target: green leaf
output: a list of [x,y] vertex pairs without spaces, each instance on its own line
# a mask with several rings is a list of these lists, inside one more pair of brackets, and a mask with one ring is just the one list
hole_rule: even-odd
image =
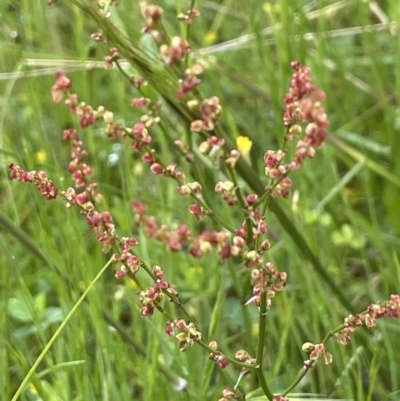
[[7,310],[9,315],[15,319],[24,322],[29,322],[33,321],[31,311],[29,305],[24,298],[21,293],[18,293],[17,296],[9,299],[8,304]]

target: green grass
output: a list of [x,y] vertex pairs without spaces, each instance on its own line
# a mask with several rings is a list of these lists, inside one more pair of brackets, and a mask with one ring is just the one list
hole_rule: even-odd
[[[316,156],[291,176],[300,197],[296,209],[290,200],[277,200],[301,238],[296,237],[292,226],[268,210],[266,217],[273,246],[266,256],[280,269],[289,273],[288,286],[274,301],[266,320],[264,370],[272,390],[277,393],[292,383],[307,356],[300,350],[304,341],[320,342],[328,331],[337,327],[350,312],[332,290],[332,282],[355,312],[364,310],[370,303],[400,292],[399,234],[400,218],[398,207],[400,180],[399,38],[397,24],[381,27],[382,18],[390,22],[400,20],[398,1],[389,0],[374,8],[375,3],[319,1],[309,10],[307,1],[282,1],[227,1],[198,3],[203,15],[190,28],[190,40],[194,51],[201,51],[209,66],[203,75],[200,89],[203,97],[218,96],[223,107],[221,125],[232,142],[240,134],[252,138],[251,173],[263,180],[263,153],[278,147],[282,139],[283,98],[291,78],[290,61],[297,59],[311,67],[313,78],[326,93],[325,108],[331,122],[329,139]],[[130,127],[140,118],[129,102],[137,94],[118,70],[88,69],[82,63],[72,72],[67,71],[65,61],[102,61],[112,43],[102,46],[90,40],[90,34],[98,29],[96,21],[69,2],[60,0],[49,8],[45,1],[21,1],[17,4],[7,0],[0,3],[0,79],[0,200],[1,204],[0,259],[0,398],[10,401],[27,373],[88,286],[108,260],[79,211],[66,209],[62,199],[46,202],[33,186],[9,181],[7,164],[12,161],[26,169],[44,169],[55,183],[65,189],[73,184],[66,168],[70,157],[69,147],[62,139],[62,130],[78,123],[63,104],[53,105],[50,92],[56,69],[65,70],[80,98],[95,107],[102,104]],[[19,400],[192,400],[219,399],[222,389],[237,381],[237,373],[232,366],[223,372],[213,367],[205,350],[196,345],[181,354],[176,340],[164,334],[165,319],[159,312],[149,318],[140,318],[137,288],[128,280],[117,281],[109,268],[99,279],[49,349],[20,396]],[[258,311],[242,304],[252,294],[247,272],[234,262],[220,263],[214,255],[198,261],[185,252],[169,253],[162,244],[147,239],[133,227],[130,200],[139,198],[149,205],[150,213],[169,226],[185,222],[195,232],[215,226],[208,220],[199,224],[186,211],[190,201],[176,194],[174,183],[137,169],[139,159],[125,141],[116,146],[101,134],[101,124],[80,132],[104,200],[103,208],[112,212],[120,236],[136,235],[140,241],[138,253],[150,267],[158,263],[175,286],[205,337],[216,340],[229,357],[242,347],[254,355],[257,343]],[[385,400],[398,398],[400,353],[398,320],[381,320],[374,331],[360,330],[346,348],[331,341],[327,344],[334,358],[332,365],[319,364],[294,391],[298,394],[315,393],[322,399]],[[112,16],[134,45],[151,55],[152,44],[139,32],[143,21],[135,2],[122,2]],[[187,139],[187,122],[166,104],[161,117],[172,138]],[[164,25],[170,36],[179,35],[183,28],[174,18],[179,1],[159,2],[165,8]],[[197,172],[211,199],[219,171],[202,165]],[[160,157],[168,162],[177,158],[162,130],[154,132]],[[238,388],[242,395],[258,389],[256,376],[246,375]],[[221,202],[214,201],[218,211],[232,226],[241,221]],[[298,246],[300,239],[307,243],[317,262]],[[187,392],[179,391],[175,386],[180,378],[187,381]],[[118,164],[108,164],[109,154],[120,151]],[[154,97],[158,88],[155,80],[147,90]],[[56,67],[49,70],[42,60],[54,60]],[[243,35],[252,35],[248,44],[238,41]],[[27,66],[26,59],[35,59],[38,66]],[[147,286],[150,280],[142,275],[139,281]],[[171,314],[177,313],[171,305],[164,305]],[[270,26],[270,32],[264,37],[259,33]]]

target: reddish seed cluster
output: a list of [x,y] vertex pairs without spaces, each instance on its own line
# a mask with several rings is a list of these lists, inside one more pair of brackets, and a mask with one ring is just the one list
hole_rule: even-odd
[[154,152],[152,151],[143,154],[142,159],[143,162],[150,165],[150,170],[153,174],[158,175],[162,174],[166,177],[174,177],[178,180],[182,181],[184,178],[184,174],[177,170],[177,163],[171,163],[165,167],[160,164],[157,160]]
[[225,355],[219,351],[218,350],[218,345],[216,341],[212,341],[209,343],[209,347],[213,349],[213,350],[214,351],[209,353],[209,359],[213,361],[215,365],[222,369],[226,368],[229,364],[229,362]]
[[91,38],[96,41],[103,41],[104,39],[103,34],[100,32],[93,32],[95,33],[91,34]]
[[103,119],[106,125],[104,132],[107,137],[111,139],[116,139],[122,137],[123,139],[126,135],[125,129],[123,125],[121,124],[116,123],[114,116],[114,115],[115,114],[110,111],[105,110],[103,106],[100,106],[97,111],[97,117],[99,118],[103,117]]
[[146,107],[151,104],[151,99],[142,97],[140,98],[134,98],[131,103],[131,105],[138,108],[142,108]]
[[[246,222],[243,222],[242,228],[238,230],[238,234],[231,239],[231,234],[226,231],[216,232],[206,231],[195,237],[191,233],[186,225],[181,225],[172,230],[168,229],[166,225],[158,225],[155,217],[146,214],[147,208],[144,204],[138,201],[133,201],[133,210],[135,217],[135,224],[142,227],[145,234],[149,237],[165,243],[170,251],[175,252],[187,247],[189,248],[189,253],[195,258],[201,258],[216,250],[220,260],[223,261],[233,257],[241,257],[245,262],[246,267],[252,269],[251,273],[253,289],[253,296],[250,301],[259,306],[261,294],[265,292],[268,298],[273,298],[276,292],[282,291],[286,285],[287,277],[287,273],[277,271],[271,262],[264,263],[261,254],[269,249],[271,245],[268,239],[262,241],[258,251],[252,250],[248,250],[245,239],[247,235],[246,227]],[[267,226],[258,213],[253,211],[255,217],[259,219],[258,223],[254,225],[253,230],[254,238],[265,234],[267,230]],[[197,205],[192,205],[191,208],[194,213],[201,208]],[[248,199],[255,201],[257,196],[251,194]]]
[[[325,344],[315,344],[313,348],[309,355],[310,361],[317,360],[319,359],[324,360],[325,365],[326,364],[330,364],[332,361],[332,355],[326,349],[324,345]],[[305,366],[311,362],[307,361],[306,361],[304,362]]]
[[[237,234],[231,241],[231,235],[225,231],[218,233],[206,231],[193,238],[187,227],[183,225],[174,230],[170,230],[164,225],[158,226],[156,217],[146,215],[146,206],[139,202],[135,201],[133,206],[136,225],[141,225],[146,235],[160,241],[165,242],[171,251],[179,251],[188,245],[190,254],[197,259],[209,254],[215,248],[221,261],[225,260],[231,257],[242,257],[247,267],[252,269],[253,301],[259,306],[260,295],[266,291],[268,299],[274,297],[277,291],[282,291],[286,284],[287,276],[285,272],[278,272],[271,263],[264,263],[261,254],[269,249],[271,245],[268,239],[262,240],[258,250],[247,250],[246,240],[247,236],[247,221],[243,222],[242,227],[237,230]],[[258,200],[257,194],[252,194],[247,197],[248,203],[247,212],[253,221],[252,234],[254,239],[267,232],[267,225],[258,209],[251,206]],[[200,216],[204,211],[201,206],[195,204],[190,207],[191,212]],[[191,189],[188,184],[181,187],[182,192],[189,193],[195,186]]]
[[131,248],[138,244],[137,238],[129,237],[122,237],[120,241],[120,253],[114,253],[113,258],[116,261],[121,261],[122,265],[121,269],[116,272],[116,278],[123,278],[127,273],[136,274],[139,270],[142,263],[139,258],[139,257],[135,255],[130,252]]
[[197,204],[193,204],[189,206],[189,212],[195,217],[198,222],[207,216],[212,216],[213,212],[208,211],[206,210],[201,206]]
[[219,102],[219,98],[215,96],[208,99],[203,100],[200,105],[196,102],[191,102],[189,106],[193,109],[199,108],[202,118],[201,120],[196,120],[191,123],[191,131],[195,132],[206,131],[212,131],[215,127],[215,123],[218,119],[222,111],[222,108]]
[[289,401],[289,399],[288,398],[281,395],[276,395],[273,397],[273,401]]
[[193,257],[198,259],[203,257],[210,253],[213,248],[217,250],[217,253],[221,261],[225,260],[231,257],[231,246],[229,242],[230,235],[227,231],[215,232],[205,231],[198,236],[194,239],[191,246],[189,250],[190,253]]
[[240,152],[234,149],[229,152],[228,156],[225,160],[225,162],[226,166],[230,169],[233,169],[236,163],[240,157]]
[[76,94],[70,94],[69,90],[71,87],[71,82],[65,75],[60,72],[56,72],[56,82],[52,88],[52,96],[53,102],[58,103],[62,100],[64,96],[68,97],[65,102],[70,108],[73,113],[80,117],[80,124],[83,129],[93,124],[96,120],[96,114],[92,107],[88,105],[83,102],[78,103],[78,98]]
[[234,254],[238,255],[245,244],[241,238],[241,248],[235,242],[235,238],[232,245],[229,243],[230,235],[227,231],[216,232],[206,231],[194,238],[188,227],[182,224],[176,228],[171,230],[164,224],[159,226],[155,217],[146,214],[147,208],[144,204],[139,201],[133,201],[133,205],[134,221],[136,226],[141,226],[145,235],[158,241],[165,243],[170,251],[175,252],[179,251],[188,246],[190,254],[196,258],[201,258],[207,255],[215,248],[221,260],[225,260]]
[[235,184],[231,181],[226,180],[228,181],[221,181],[216,184],[215,188],[215,192],[221,194],[223,198],[229,206],[235,206],[238,202],[237,196],[236,195],[236,189]]
[[131,145],[132,148],[137,150],[141,150],[146,146],[151,143],[152,138],[149,134],[147,129],[143,123],[136,123],[133,128],[128,130],[128,134],[133,140],[133,141]]
[[10,178],[14,180],[33,183],[37,187],[40,192],[47,200],[51,200],[56,198],[59,192],[58,188],[47,177],[46,173],[43,171],[27,171],[23,170],[20,166],[16,166],[12,163],[9,163],[10,174]]
[[71,82],[65,75],[58,71],[56,74],[56,81],[51,90],[52,95],[52,99],[54,103],[59,103],[63,100],[64,93],[70,89],[72,84]]
[[93,209],[85,209],[82,213],[86,218],[87,223],[93,228],[95,232],[99,233],[97,240],[100,244],[101,242],[103,252],[108,252],[117,241],[115,226],[111,214],[108,212],[99,212]]
[[108,69],[112,69],[114,64],[120,57],[117,48],[114,47],[110,49],[110,55],[109,55],[105,57],[106,67]]
[[216,351],[209,354],[209,359],[214,362],[215,365],[222,369],[226,368],[229,364],[229,362],[224,354],[223,355],[220,351]]
[[142,14],[146,20],[142,28],[142,33],[148,33],[152,35],[157,42],[163,41],[165,35],[158,27],[160,21],[163,15],[163,9],[156,5],[151,4],[147,1],[140,1],[139,3],[141,10]]
[[[260,236],[266,234],[268,226],[265,222],[263,217],[259,209],[249,205],[245,209],[252,221],[252,233],[253,239],[257,239]],[[243,220],[241,227],[236,230],[236,235],[244,239],[248,238],[248,231],[247,220]],[[261,263],[262,259],[259,254],[257,258],[249,257],[247,258],[246,267],[253,267],[254,263],[251,262]],[[269,242],[264,243],[264,240],[259,250],[259,253],[268,249],[269,249]],[[252,251],[253,253],[256,251]]]
[[144,78],[136,74],[133,74],[129,79],[132,84],[133,84],[135,88],[140,89],[144,86],[146,86],[148,85],[148,81]]
[[79,205],[81,208],[81,214],[84,215],[89,226],[98,234],[97,241],[101,243],[103,252],[108,252],[117,242],[117,238],[116,231],[111,214],[106,211],[100,212],[96,210],[94,204],[99,195],[94,192],[97,187],[97,183],[92,183],[87,185],[82,193],[76,194],[75,189],[70,188],[62,194],[68,202],[67,207]]
[[[250,364],[251,365],[255,365],[256,363],[256,359],[250,356],[250,354],[246,351],[242,349],[235,353],[235,359],[241,362],[242,363]],[[243,368],[239,368],[239,370],[243,370]]]
[[275,179],[279,178],[284,174],[288,172],[286,171],[282,171],[282,169],[280,169],[280,164],[284,157],[285,157],[286,153],[285,151],[279,150],[277,151],[269,150],[264,154],[265,174],[269,177]]
[[[95,204],[100,195],[95,192],[98,186],[97,183],[87,183],[87,177],[93,174],[92,168],[84,162],[84,158],[88,155],[87,151],[82,148],[82,142],[79,138],[76,130],[72,129],[64,130],[64,139],[70,141],[71,145],[71,155],[72,159],[69,165],[69,170],[75,182],[75,188],[85,188],[81,193],[77,194],[74,188],[69,188],[63,194],[68,202],[66,206],[75,206],[79,205],[82,209],[81,212],[85,217],[87,222],[98,235],[97,241],[101,243],[104,252],[108,252],[117,242],[117,238],[116,231],[111,214],[106,211],[100,212],[95,209]],[[138,243],[135,238],[123,238],[121,241],[121,248],[120,253],[114,254],[114,260],[124,263],[132,271],[133,267],[140,264],[138,258],[129,253],[129,249]]]
[[[87,151],[82,149],[82,143],[77,135],[77,131],[73,129],[64,130],[64,139],[71,141],[71,153],[72,159],[69,165],[69,170],[75,182],[75,188],[79,188],[84,187],[84,191],[77,195],[74,188],[70,188],[62,194],[68,202],[66,206],[81,206],[81,212],[85,217],[88,224],[98,234],[97,241],[101,243],[103,252],[107,252],[116,244],[118,248],[118,252],[114,253],[113,257],[114,261],[121,263],[122,267],[116,272],[116,278],[123,278],[127,273],[135,274],[139,269],[142,263],[138,257],[130,252],[131,248],[138,244],[137,240],[132,237],[124,237],[118,239],[112,217],[110,213],[106,211],[100,212],[95,209],[96,200],[101,196],[95,192],[98,186],[97,183],[87,183],[87,177],[93,173],[92,168],[82,161],[87,155]],[[113,118],[105,112],[102,117],[111,124],[113,123]]]
[[389,301],[372,304],[369,306],[366,313],[355,315],[356,316],[350,315],[345,319],[344,328],[335,334],[337,341],[341,344],[345,345],[351,343],[351,335],[355,332],[356,328],[362,326],[363,324],[370,329],[375,328],[377,320],[385,317],[396,318],[400,318],[400,295],[392,294]]
[[178,193],[183,196],[185,195],[189,195],[194,194],[194,195],[199,194],[201,194],[202,190],[202,188],[201,184],[196,181],[192,182],[188,182],[178,187]]
[[[151,110],[143,115],[140,122],[136,123],[132,128],[126,128],[122,125],[115,122],[114,114],[110,111],[106,110],[103,106],[99,106],[96,111],[89,105],[83,102],[79,102],[77,94],[68,93],[72,83],[62,73],[57,73],[56,82],[52,89],[53,100],[59,102],[65,94],[68,98],[65,102],[69,107],[73,113],[80,117],[80,124],[83,129],[95,123],[98,119],[102,119],[106,124],[105,133],[108,137],[113,139],[121,137],[129,137],[133,139],[131,147],[141,152],[153,140],[149,134],[148,129],[153,127],[159,122],[158,111],[161,106],[161,102],[155,103]],[[147,107],[150,103],[150,99],[141,98],[132,100],[132,104],[137,107]],[[118,57],[116,49],[111,49],[113,60]],[[153,169],[156,173],[160,173],[155,166]]]
[[72,176],[74,180],[76,188],[84,187],[87,183],[87,177],[93,174],[93,170],[90,166],[83,162],[84,157],[88,154],[86,150],[82,149],[83,142],[79,138],[75,129],[68,129],[64,131],[64,139],[71,141],[71,155],[72,159],[69,164],[68,169]]
[[177,36],[171,38],[170,45],[165,44],[160,47],[159,52],[159,56],[163,61],[166,65],[171,66],[176,65],[180,65],[181,63],[186,57],[190,51],[190,47],[188,42],[184,39]]
[[[233,256],[242,256],[246,266],[252,269],[253,289],[253,300],[258,305],[261,293],[267,292],[268,298],[273,297],[276,291],[281,291],[286,284],[286,274],[277,272],[272,265],[263,262],[261,254],[270,248],[269,240],[263,240],[257,251],[248,251],[246,243],[248,226],[246,220],[237,231],[237,235],[231,240],[231,236],[226,232],[214,233],[206,231],[194,238],[185,224],[171,230],[164,225],[158,226],[155,217],[145,215],[143,205],[134,203],[135,223],[143,226],[145,234],[166,243],[169,249],[174,252],[182,250],[188,244],[190,254],[197,259],[209,254],[212,249],[216,249],[220,259],[225,260]],[[201,195],[202,189],[198,182],[185,182],[185,175],[178,171],[175,163],[164,166],[159,162],[153,150],[147,150],[151,140],[147,127],[157,123],[157,110],[153,109],[154,113],[144,115],[141,122],[134,125],[132,129],[120,129],[123,134],[133,139],[132,147],[143,152],[142,160],[149,165],[152,172],[175,178],[184,183],[177,189],[181,195]],[[67,192],[71,204],[78,204],[84,207],[84,213],[89,223],[99,234],[98,239],[106,250],[118,243],[112,222],[102,221],[110,216],[96,213],[92,202],[95,197],[96,183],[85,187],[85,192],[78,195],[70,188]],[[86,185],[85,176],[91,174],[91,169],[81,160],[87,154],[81,148],[81,143],[74,130],[69,130],[65,135],[73,144],[72,160],[70,170],[74,175],[77,187]],[[95,113],[91,107],[77,101],[77,95],[69,95],[67,102],[73,112],[84,117],[102,118],[107,125],[106,131],[120,135],[112,112],[100,107]],[[216,161],[223,155],[228,167],[232,168],[240,155],[235,149],[226,156],[225,141],[213,135],[200,145],[203,151]],[[165,289],[170,288],[168,282],[160,281],[141,293],[142,315],[149,315],[153,313],[155,303],[159,302]],[[251,194],[246,197],[246,212],[252,220],[252,233],[253,239],[266,233],[267,227],[259,210],[254,206],[258,199],[257,194]],[[199,107],[203,120],[199,120],[204,130],[212,129],[221,111],[217,97],[204,100]],[[129,273],[136,274],[141,264],[139,258],[125,249],[114,255],[115,261],[121,262],[122,266],[117,272],[116,277],[123,277]],[[228,204],[232,206],[237,204],[236,187],[230,180],[216,184],[216,192],[220,192]],[[268,152],[265,158],[266,164],[270,169],[283,167],[278,165],[283,154]],[[190,206],[190,211],[199,219],[211,213],[198,204]],[[275,186],[274,191],[286,191],[291,182],[285,177]],[[147,107],[150,103],[149,99],[134,99],[132,104],[137,107]],[[187,154],[183,144],[179,144]]]
[[77,94],[70,94],[68,98],[65,102],[66,105],[70,107],[71,111],[79,117],[80,117],[80,126],[85,129],[96,122],[96,117],[94,109],[89,105],[83,102],[78,103],[78,98]]
[[298,61],[291,62],[291,67],[295,72],[290,83],[289,93],[285,95],[284,100],[286,105],[286,109],[284,115],[284,125],[289,128],[294,120],[305,121],[304,114],[300,106],[300,102],[314,93],[317,89],[316,85],[311,82],[310,68],[306,66],[302,67]]
[[[154,127],[160,122],[160,118],[159,114],[161,107],[163,104],[161,100],[158,101],[152,104],[151,108],[140,117],[140,122],[145,124],[146,128],[150,129]],[[146,99],[140,98],[142,99],[136,99],[140,102],[136,102],[134,98],[131,104],[134,105],[138,105],[142,107],[146,107],[146,105],[149,106],[148,101],[150,99]]]
[[281,292],[286,285],[287,277],[287,272],[280,272],[276,270],[271,262],[267,262],[260,267],[253,267],[251,271],[251,275],[253,290],[253,296],[252,300],[256,305],[260,305],[260,297],[262,293],[267,292],[267,298],[269,299],[274,297],[276,292]]
[[180,87],[176,94],[178,99],[183,99],[187,93],[191,91],[199,85],[201,81],[198,77],[203,71],[203,67],[199,64],[194,64],[189,68],[185,70],[183,75],[183,79],[180,85]]
[[285,97],[286,109],[284,115],[284,125],[290,129],[297,121],[307,123],[305,131],[305,139],[297,141],[295,158],[291,163],[291,169],[298,169],[307,157],[312,158],[315,153],[314,147],[320,147],[324,141],[327,135],[326,129],[330,123],[320,102],[325,98],[325,93],[318,89],[316,85],[311,82],[310,72],[310,68],[305,66],[301,67],[297,61],[290,64],[295,71],[290,86],[290,91]]
[[159,266],[154,266],[152,270],[154,275],[157,281],[146,289],[140,292],[139,296],[139,300],[142,305],[140,312],[143,317],[152,315],[157,305],[161,302],[164,297],[164,291],[168,292],[172,297],[177,297],[178,293],[173,289],[167,281],[163,279],[164,273]]
[[229,388],[225,388],[222,393],[222,397],[217,400],[220,401],[225,401],[234,400],[238,400],[242,398],[241,395],[236,393],[230,389]]
[[[290,189],[292,186],[292,182],[290,178],[286,177],[285,177],[280,180],[278,184],[273,187],[272,194],[273,197],[279,197],[288,198],[290,194]],[[267,186],[266,190],[270,189]]]
[[175,319],[172,321],[167,321],[166,326],[165,333],[171,336],[174,335],[179,341],[179,347],[181,351],[185,350],[195,342],[199,342],[202,337],[201,332],[197,328],[192,322],[188,323],[182,319]]
[[296,170],[302,165],[306,158],[313,158],[315,154],[315,149],[321,146],[327,135],[326,129],[329,123],[323,107],[320,102],[325,96],[311,80],[309,67],[301,67],[299,62],[293,62],[291,65],[295,72],[293,75],[289,92],[285,97],[286,108],[283,119],[284,125],[288,130],[285,138],[286,142],[290,142],[302,132],[302,128],[296,122],[306,123],[305,132],[305,138],[297,140],[295,153],[292,161],[286,164],[282,163],[288,151],[284,150],[273,151],[269,150],[264,154],[265,172],[266,176],[272,179],[272,186],[265,188],[275,197],[288,197],[292,182],[287,176],[291,170]]
[[199,145],[199,151],[203,154],[207,155],[212,159],[217,162],[226,152],[226,143],[225,139],[221,138],[219,138],[216,136],[209,136],[206,141],[201,142]]
[[184,13],[180,13],[177,15],[177,19],[183,21],[188,25],[192,23],[194,19],[200,16],[200,11],[196,9],[192,9]]
[[[225,139],[214,136],[210,136],[204,141],[199,144],[199,149],[200,153],[208,156],[212,161],[214,166],[219,167],[221,158],[223,160],[227,168],[233,169],[237,161],[240,157],[240,152],[235,149],[229,151],[226,147],[226,143]],[[202,120],[198,120],[202,124]]]

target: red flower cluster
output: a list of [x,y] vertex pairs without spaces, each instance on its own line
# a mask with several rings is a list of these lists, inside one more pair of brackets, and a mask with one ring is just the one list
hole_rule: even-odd
[[70,89],[72,85],[71,81],[63,74],[62,73],[58,71],[56,74],[56,81],[51,90],[52,94],[52,98],[54,103],[59,103],[63,99],[64,93]]
[[[210,253],[215,248],[221,260],[229,258],[234,253],[239,254],[232,249],[237,247],[234,243],[232,246],[229,242],[231,236],[227,231],[216,232],[206,231],[194,238],[187,225],[183,224],[174,229],[170,229],[164,224],[158,225],[156,217],[152,216],[146,214],[147,206],[139,201],[135,200],[132,204],[133,205],[134,221],[136,226],[141,226],[145,235],[160,242],[164,242],[170,251],[175,252],[179,251],[188,246],[190,254],[196,258],[201,258]],[[241,246],[244,247],[244,240]]]
[[177,36],[172,38],[169,46],[165,44],[160,47],[160,57],[164,62],[168,66],[176,65],[180,65],[181,63],[186,57],[190,50],[189,43],[184,39]]
[[158,27],[158,26],[163,14],[163,9],[157,5],[149,4],[148,1],[142,0],[139,3],[141,10],[143,16],[145,17],[146,21],[142,28],[142,32],[151,34],[155,39],[156,41],[160,42],[165,36],[163,32]]
[[154,266],[152,270],[154,276],[156,281],[150,286],[146,289],[140,292],[139,296],[139,300],[142,305],[140,312],[142,316],[149,316],[153,314],[156,306],[161,302],[164,297],[165,291],[171,296],[175,298],[179,295],[170,285],[167,281],[163,279],[164,273],[159,266]]
[[400,318],[400,295],[392,294],[389,300],[372,304],[368,307],[367,312],[353,316],[354,315],[349,315],[345,320],[344,327],[339,331],[335,333],[336,338],[339,343],[345,345],[351,343],[351,335],[355,332],[356,328],[362,326],[363,324],[370,329],[375,328],[377,320],[385,317],[396,318]]
[[216,341],[212,341],[209,343],[209,347],[213,349],[213,351],[209,353],[209,359],[213,361],[215,365],[222,369],[226,368],[229,364],[229,362],[225,355],[222,352],[218,351],[218,345]]
[[[174,335],[179,341],[179,347],[181,351],[185,350],[195,342],[199,342],[202,337],[201,333],[193,323],[188,323],[182,319],[175,319],[172,321],[167,321],[166,326],[165,332],[170,336]],[[176,334],[174,333],[179,332]]]
[[[299,62],[292,62],[291,65],[295,71],[290,86],[290,91],[284,98],[286,106],[283,120],[285,125],[289,130],[288,140],[292,139],[292,135],[298,133],[298,128],[294,124],[297,122],[307,123],[305,130],[306,135],[304,139],[297,142],[297,148],[294,160],[290,163],[291,169],[298,169],[307,157],[311,158],[314,157],[315,151],[314,147],[320,147],[324,141],[327,135],[326,129],[329,125],[329,121],[320,102],[325,98],[324,92],[318,89],[316,85],[312,83],[310,75],[310,68],[306,66],[301,67]],[[296,129],[291,130],[292,126]]]
[[10,174],[10,178],[14,180],[25,182],[31,182],[37,187],[40,192],[47,200],[51,200],[56,198],[59,192],[59,190],[47,177],[46,173],[43,171],[27,171],[23,170],[20,166],[16,166],[12,163],[9,163]]
[[215,96],[208,99],[203,100],[200,104],[193,102],[190,107],[193,109],[199,108],[202,118],[201,120],[196,120],[191,123],[191,131],[195,132],[206,131],[211,131],[215,128],[215,123],[218,119],[222,111],[222,108],[219,102],[219,98]]

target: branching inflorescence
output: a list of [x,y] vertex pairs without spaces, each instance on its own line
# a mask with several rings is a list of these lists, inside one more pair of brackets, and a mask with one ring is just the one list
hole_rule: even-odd
[[[248,269],[253,289],[247,300],[260,309],[260,320],[264,319],[273,297],[285,288],[288,277],[286,273],[277,269],[265,256],[271,245],[267,236],[268,226],[264,216],[270,197],[289,197],[292,182],[288,174],[300,168],[307,158],[313,158],[317,149],[322,146],[327,135],[328,120],[321,102],[325,95],[311,80],[310,69],[296,61],[290,65],[294,71],[288,92],[284,99],[285,107],[282,124],[285,130],[281,149],[265,151],[264,158],[266,182],[264,195],[259,196],[238,184],[235,168],[236,161],[241,157],[240,150],[229,148],[219,129],[219,120],[223,110],[217,96],[201,99],[197,92],[203,67],[197,64],[184,69],[191,47],[186,39],[173,36],[167,45],[165,32],[159,27],[164,11],[159,7],[142,0],[140,5],[145,21],[143,32],[152,35],[159,45],[159,55],[166,68],[182,67],[181,79],[175,96],[184,102],[195,115],[189,129],[198,139],[196,149],[181,140],[173,141],[183,163],[162,160],[153,146],[152,132],[160,123],[164,104],[160,101],[154,102],[144,97],[137,97],[130,102],[137,110],[146,109],[134,126],[128,127],[114,119],[114,112],[102,106],[96,108],[79,100],[78,95],[71,92],[72,82],[60,71],[52,88],[52,100],[58,104],[64,99],[71,112],[78,117],[82,130],[96,123],[103,123],[105,135],[112,140],[119,138],[129,141],[133,151],[138,152],[153,174],[176,181],[178,195],[191,197],[193,203],[187,209],[197,220],[212,219],[221,227],[220,231],[207,230],[196,236],[185,223],[173,229],[158,222],[157,217],[147,214],[147,206],[139,200],[132,200],[133,224],[141,228],[146,236],[164,243],[169,251],[178,252],[187,247],[194,258],[202,258],[215,250],[221,262],[234,257]],[[104,252],[113,252],[116,278],[130,277],[135,280],[138,273],[143,270],[152,278],[153,284],[140,290],[141,316],[150,316],[157,310],[167,317],[165,333],[176,337],[182,352],[196,342],[208,350],[210,359],[223,370],[232,362],[241,371],[256,369],[262,376],[262,350],[256,358],[244,350],[238,350],[233,358],[224,355],[214,340],[208,342],[180,301],[178,292],[166,278],[167,274],[159,265],[147,266],[134,250],[138,243],[137,238],[119,236],[110,211],[101,211],[98,207],[102,195],[98,192],[98,183],[90,181],[95,171],[85,161],[88,154],[76,129],[66,129],[63,137],[71,144],[71,160],[68,166],[74,185],[66,190],[59,189],[43,171],[26,171],[10,162],[10,177],[15,180],[33,183],[48,201],[62,196],[69,208],[76,207],[96,234]],[[332,356],[326,349],[325,342],[334,335],[340,344],[348,344],[356,328],[364,324],[372,330],[378,318],[387,317],[398,318],[400,313],[400,300],[398,295],[392,295],[389,301],[371,305],[367,311],[355,316],[349,316],[343,325],[328,334],[320,344],[304,343],[303,350],[309,353],[309,359],[304,362],[304,369],[297,381],[281,395],[273,395],[266,382],[262,387],[269,400],[281,401],[288,400],[286,396],[318,359],[330,364]],[[197,151],[221,171],[223,179],[215,184],[215,193],[228,207],[240,212],[242,220],[237,227],[232,227],[218,214],[218,210],[204,200],[202,185],[184,174],[185,165],[198,161],[194,156]],[[170,315],[162,306],[165,299],[175,304],[182,315],[178,318]],[[119,56],[118,49],[113,47],[106,59],[107,69],[118,64]],[[189,24],[201,13],[193,9],[177,17]],[[240,398],[234,390],[225,389],[220,401]],[[139,91],[146,82],[146,77],[131,77],[131,81]],[[94,33],[91,38],[98,41],[105,41],[103,33]],[[295,143],[290,157],[290,143]]]

